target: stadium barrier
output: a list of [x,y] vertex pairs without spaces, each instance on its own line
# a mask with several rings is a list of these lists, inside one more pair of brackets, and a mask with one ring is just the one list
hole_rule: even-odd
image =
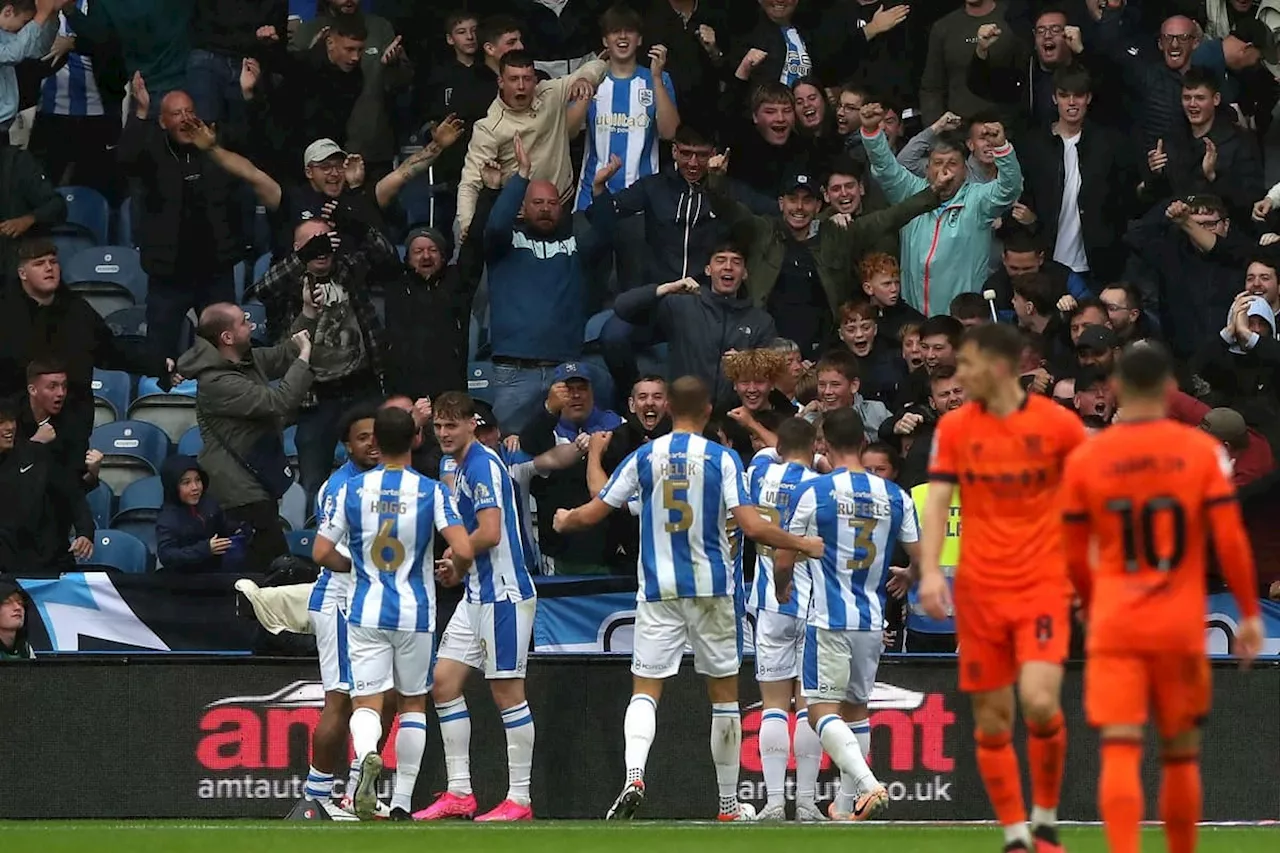
[[[0,818],[195,818],[283,816],[301,792],[307,770],[310,734],[318,719],[323,696],[313,663],[266,659],[198,659],[160,656],[46,660],[4,666],[0,698],[0,777],[13,782],[0,802]],[[976,768],[968,701],[955,690],[954,660],[886,660],[873,699],[872,765],[894,799],[886,819],[955,821],[991,817]],[[548,818],[592,818],[604,815],[623,778],[622,718],[631,691],[627,659],[578,655],[541,658],[530,667],[528,697],[537,725],[533,788],[535,814]],[[1280,820],[1280,665],[1267,664],[1246,673],[1226,664],[1215,669],[1215,710],[1207,722],[1203,741],[1206,821]],[[709,709],[701,681],[688,665],[668,686],[658,712],[658,736],[651,755],[644,818],[708,818],[716,813],[715,780],[708,747]],[[1072,666],[1063,687],[1070,742],[1061,815],[1066,820],[1096,820],[1097,737],[1083,724],[1081,669]],[[477,798],[484,809],[505,797],[506,773],[503,729],[483,681],[476,677],[467,689],[473,718],[472,768]],[[757,740],[761,711],[749,661],[743,668],[742,797],[759,805],[763,799]],[[415,808],[444,788],[444,770],[437,725],[432,717]],[[1148,792],[1155,792],[1158,761],[1150,743],[1144,770]],[[824,764],[819,795],[832,795],[832,769]],[[394,737],[385,752],[388,769],[394,768]],[[1156,797],[1148,797],[1148,817],[1156,818]]]

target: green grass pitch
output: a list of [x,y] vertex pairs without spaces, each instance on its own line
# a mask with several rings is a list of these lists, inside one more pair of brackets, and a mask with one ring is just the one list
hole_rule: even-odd
[[[782,853],[806,849],[805,844],[831,846],[873,853],[997,853],[1002,845],[999,829],[989,826],[935,826],[876,824],[853,826],[798,826],[785,824],[721,825],[703,823],[636,822],[623,824],[545,821],[514,826],[351,824],[289,824],[278,822],[52,821],[48,822],[0,822],[0,849],[46,853],[258,853],[349,853],[354,850],[382,853],[421,853],[427,850],[460,850],[469,853],[602,853],[609,851],[659,851],[665,853]],[[1199,850],[1203,853],[1273,853],[1280,848],[1280,827],[1206,827],[1201,829]],[[1064,827],[1063,840],[1070,853],[1103,853],[1108,850],[1100,827]],[[1143,853],[1164,851],[1164,840],[1157,829],[1144,830]]]

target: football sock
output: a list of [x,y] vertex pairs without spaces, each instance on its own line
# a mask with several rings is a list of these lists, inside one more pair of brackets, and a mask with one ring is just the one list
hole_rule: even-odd
[[643,780],[648,755],[656,733],[656,700],[645,694],[636,694],[631,697],[624,719],[625,762],[627,772],[626,783]]
[[334,778],[332,774],[319,771],[311,765],[304,788],[304,799],[315,801],[321,801],[331,796],[334,783]]
[[448,792],[460,796],[466,796],[472,793],[469,765],[469,751],[471,735],[471,722],[465,698],[461,696],[451,701],[435,705],[440,726],[446,766]]
[[1164,822],[1168,853],[1191,853],[1195,850],[1197,837],[1197,824],[1201,816],[1202,806],[1202,795],[1200,769],[1197,754],[1168,755],[1164,759],[1160,799],[1161,817]]
[[864,757],[869,766],[870,758],[871,732],[871,726],[869,718],[848,723],[850,729],[853,733]]
[[1019,826],[1026,835],[1026,814],[1017,757],[1011,742],[1011,732],[987,735],[978,730],[975,736],[977,744],[977,761],[980,775],[998,820],[1006,829]]
[[1109,849],[1113,853],[1140,853],[1140,823],[1143,813],[1143,792],[1140,771],[1142,744],[1140,740],[1117,739],[1104,738],[1101,745],[1101,768],[1098,789],[1098,804]]
[[853,788],[854,792],[859,790],[868,791],[878,786],[878,782],[867,764],[857,740],[854,734],[838,714],[828,714],[819,721],[817,730],[823,748],[842,771],[841,788],[842,798],[847,795],[847,786]]
[[796,801],[798,805],[814,805],[816,798],[816,787],[822,756],[822,744],[809,721],[807,709],[800,709],[797,713],[797,717],[793,740],[793,748],[796,764]]
[[835,809],[838,813],[845,814],[852,812],[858,796],[859,788],[855,777],[849,773],[841,771],[839,776],[837,792],[835,798]]
[[[361,762],[366,755],[376,751],[382,728],[380,712],[368,707],[361,707],[354,710],[351,717],[349,727],[357,762]],[[354,797],[354,788],[349,793]]]
[[508,800],[527,806],[530,802],[530,784],[535,736],[534,721],[527,702],[522,702],[501,712],[507,739],[507,754],[509,781]]
[[1006,846],[1015,843],[1019,843],[1029,850],[1033,849],[1034,843],[1026,823],[1018,823],[1003,826],[1002,829]]
[[1028,723],[1027,755],[1032,787],[1032,826],[1056,826],[1056,810],[1060,800],[1067,740],[1065,721],[1060,710],[1055,716],[1045,723]]
[[712,715],[710,741],[711,752],[715,768],[719,795],[719,809],[721,814],[735,815],[740,811],[737,793],[740,773],[741,721],[738,702],[712,703]]
[[348,778],[346,787],[344,791],[345,796],[353,797],[360,778],[360,757],[357,755],[352,761],[350,765]]
[[790,748],[790,739],[788,730],[789,716],[786,711],[777,708],[764,710],[759,731],[758,740],[762,770],[767,793],[767,806],[779,805],[785,802],[785,786],[787,765]]
[[411,802],[427,740],[426,717],[425,712],[402,712],[399,716],[399,725],[395,739],[396,767],[391,807],[411,811]]

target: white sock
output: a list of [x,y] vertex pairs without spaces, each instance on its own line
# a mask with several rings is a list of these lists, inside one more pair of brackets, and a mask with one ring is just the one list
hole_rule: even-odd
[[311,765],[304,788],[304,798],[313,801],[321,801],[331,796],[334,782],[333,774],[320,771]]
[[469,752],[471,733],[471,723],[464,696],[436,706],[446,764],[448,792],[460,796],[466,796],[472,793],[469,765]]
[[[382,723],[380,713],[372,708],[366,707],[361,707],[354,710],[350,719],[349,728],[354,747],[357,763],[362,762],[365,756],[377,750],[377,745],[382,733]],[[355,795],[353,789],[350,794]]]
[[627,771],[626,783],[643,780],[649,752],[655,737],[656,727],[656,700],[645,694],[636,694],[631,697],[624,719],[625,762]]
[[535,737],[534,720],[526,701],[501,712],[503,724],[506,730],[509,783],[508,799],[525,806],[530,804],[530,783]]
[[794,732],[793,748],[796,764],[796,801],[798,805],[815,805],[816,787],[823,752],[821,742],[809,722],[807,709],[800,709],[797,713],[797,720]]
[[870,760],[871,730],[871,725],[869,719],[854,721],[847,724],[853,733],[858,743],[861,752],[868,765]]
[[1031,827],[1038,827],[1044,826],[1048,827],[1056,827],[1058,821],[1056,808],[1049,808],[1033,805],[1031,816]]
[[851,774],[841,771],[839,778],[839,785],[835,801],[836,812],[847,813],[852,811],[859,792],[858,784]]
[[[828,714],[821,719],[817,728],[820,739],[824,749],[842,771],[841,788],[841,797],[846,796],[846,779],[858,789],[865,790],[875,787],[879,784],[867,764],[854,734],[837,714]],[[848,811],[837,804],[837,810]]]
[[1021,822],[1016,824],[1003,826],[1003,831],[1006,845],[1016,842],[1021,842],[1029,849],[1033,849],[1033,841],[1030,832],[1026,823]]
[[346,787],[343,792],[345,796],[353,797],[360,778],[360,757],[357,755],[352,761],[350,765],[348,778]]
[[411,802],[427,740],[426,719],[425,712],[404,712],[399,714],[399,726],[395,740],[396,756],[396,769],[391,807],[411,811]]
[[737,794],[740,772],[741,734],[741,721],[738,702],[712,703],[712,715],[710,740],[711,752],[716,773],[719,796],[720,813],[736,815],[739,810]]
[[763,712],[758,738],[761,763],[767,794],[767,807],[785,803],[785,786],[787,765],[790,747],[788,727],[789,723],[787,711],[779,709],[768,709]]

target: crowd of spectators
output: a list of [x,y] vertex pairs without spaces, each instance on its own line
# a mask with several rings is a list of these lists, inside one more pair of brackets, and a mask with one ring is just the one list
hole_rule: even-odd
[[[193,390],[201,450],[166,461],[156,547],[165,572],[264,567],[287,550],[277,503],[297,480],[310,508],[350,431],[352,409],[389,401],[412,411],[421,429],[420,464],[439,476],[429,401],[445,391],[468,390],[493,404],[485,422],[508,459],[533,458],[542,570],[566,575],[634,571],[634,521],[563,537],[549,526],[554,509],[581,504],[630,451],[668,430],[664,382],[688,373],[713,387],[718,410],[709,431],[749,461],[786,418],[857,408],[867,428],[866,465],[910,488],[923,484],[936,420],[965,400],[953,366],[959,336],[975,323],[1015,323],[1024,333],[1023,383],[1105,430],[1118,415],[1107,377],[1120,346],[1163,340],[1179,360],[1178,418],[1211,432],[1230,452],[1238,485],[1267,479],[1280,438],[1280,187],[1265,184],[1266,135],[1279,94],[1278,6],[1255,0],[937,0],[628,0],[458,0],[457,4],[375,0],[0,0],[0,256],[6,274],[0,316],[0,571],[56,572],[92,559],[94,526],[84,496],[98,485],[104,455],[93,445],[93,369],[117,369]],[[91,189],[128,215],[145,286],[145,337],[119,335],[64,276],[68,186]],[[296,461],[285,451],[284,428],[296,423]]]

